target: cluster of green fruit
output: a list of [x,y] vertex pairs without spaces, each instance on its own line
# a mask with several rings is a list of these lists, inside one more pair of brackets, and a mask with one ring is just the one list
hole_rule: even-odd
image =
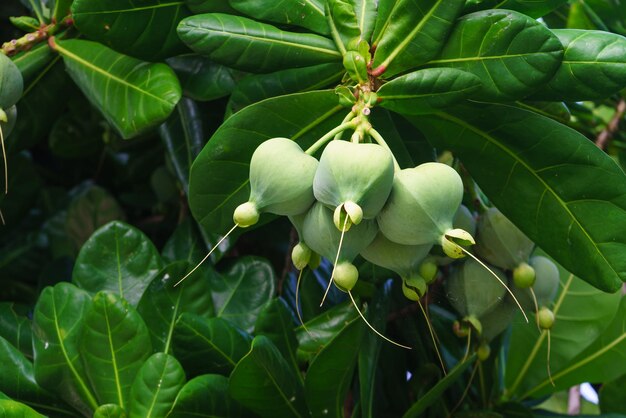
[[447,294],[449,301],[462,317],[461,321],[455,324],[455,332],[460,336],[467,336],[471,329],[476,331],[482,341],[488,342],[507,328],[513,317],[516,307],[512,296],[524,310],[536,312],[537,323],[540,328],[546,330],[552,328],[555,318],[550,306],[557,293],[559,285],[559,271],[556,265],[548,258],[538,255],[532,256],[534,249],[534,243],[500,212],[495,208],[490,208],[479,216],[476,226],[476,244],[473,249],[476,255],[487,263],[489,268],[512,288],[512,295],[508,295],[503,287],[489,277],[490,273],[474,260],[468,260],[453,268],[452,272],[446,281]]
[[424,274],[422,263],[434,246],[441,246],[446,255],[455,258],[463,257],[463,246],[475,243],[470,233],[453,227],[453,221],[460,206],[463,195],[463,183],[457,172],[449,166],[441,163],[426,163],[412,168],[400,169],[391,152],[377,132],[356,119],[342,126],[356,129],[350,141],[338,139],[334,130],[326,138],[335,138],[326,145],[318,161],[312,154],[316,151],[317,145],[304,152],[296,142],[286,138],[273,138],[262,143],[255,151],[251,159],[249,176],[251,191],[248,201],[237,207],[233,217],[236,226],[247,227],[258,222],[260,213],[265,212],[289,217],[299,235],[299,242],[292,251],[293,264],[300,270],[307,266],[315,268],[322,256],[334,263],[332,280],[339,289],[348,292],[354,287],[358,279],[358,271],[353,262],[358,255],[375,264],[395,272],[402,278],[405,295],[413,300],[421,299],[433,274]]
[[21,73],[12,60],[5,55],[0,53],[0,144],[4,161],[5,189],[5,193],[8,192],[8,172],[5,149],[4,138],[10,134],[15,124],[17,114],[16,105],[17,101],[21,98],[23,90],[23,81]]

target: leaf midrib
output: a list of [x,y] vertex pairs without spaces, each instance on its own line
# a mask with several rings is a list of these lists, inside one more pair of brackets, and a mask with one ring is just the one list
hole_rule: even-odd
[[483,61],[499,59],[520,58],[524,58],[530,56],[547,55],[551,55],[559,51],[532,51],[532,52],[517,54],[499,55],[481,56],[477,56],[461,58],[455,58],[435,60],[430,61],[423,65],[436,64],[447,63],[466,62]]

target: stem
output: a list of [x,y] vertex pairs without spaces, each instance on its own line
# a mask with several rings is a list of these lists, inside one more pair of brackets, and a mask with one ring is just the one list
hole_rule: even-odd
[[611,120],[604,130],[598,135],[595,141],[596,146],[601,149],[605,150],[614,134],[618,131],[620,122],[626,112],[626,99],[621,99],[618,103],[616,107],[615,113]]
[[401,171],[401,169],[392,151],[386,142],[378,131],[372,127],[368,130],[368,134],[380,145],[387,149],[391,154],[393,159],[394,166],[394,170],[397,172]]
[[53,23],[43,26],[34,32],[28,33],[19,38],[3,43],[0,49],[0,53],[10,56],[22,51],[30,50],[35,45],[44,41],[57,33],[61,30],[73,25],[73,21],[69,16],[57,23]]
[[343,123],[328,132],[318,140],[310,147],[305,151],[306,154],[311,155],[314,153],[325,144],[329,141],[334,138],[334,136],[346,130],[350,129],[354,129],[357,125],[353,120]]
[[[354,112],[352,111],[350,111],[342,121],[341,124],[343,124],[349,122],[356,116]],[[341,132],[337,133],[333,139],[334,140],[341,140],[341,139],[343,132],[342,130]]]

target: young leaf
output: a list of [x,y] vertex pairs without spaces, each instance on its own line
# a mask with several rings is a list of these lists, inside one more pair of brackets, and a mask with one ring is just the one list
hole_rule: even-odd
[[458,20],[439,56],[427,64],[456,68],[475,74],[482,82],[482,88],[472,96],[479,100],[488,101],[511,101],[521,99],[530,94],[550,80],[560,64],[563,53],[563,48],[557,37],[541,23],[517,12],[505,10],[491,10],[467,15]]
[[131,388],[130,397],[130,401],[129,418],[156,418],[165,417],[171,408],[179,391],[185,383],[185,373],[182,367],[174,357],[164,353],[155,353],[144,363],[136,376]]
[[[344,326],[343,330],[333,338],[313,360],[308,368],[305,380],[305,392],[308,406],[313,417],[342,417],[345,398],[351,383],[358,356],[364,324],[359,317]],[[332,380],[328,379],[329,373],[333,376]]]
[[229,391],[232,397],[246,407],[262,416],[270,416],[278,418],[287,417],[309,417],[302,386],[295,374],[281,355],[279,350],[273,345],[269,339],[263,336],[258,336],[253,340],[251,350],[237,365],[230,377],[229,386]]
[[379,76],[384,73],[385,77],[389,77],[420,65],[434,58],[442,48],[449,33],[464,4],[464,0],[399,0],[394,3],[392,8],[385,11],[385,21],[380,23],[384,29],[379,34],[374,43],[375,51],[372,72]]
[[167,118],[180,98],[181,89],[173,70],[163,63],[151,64],[118,53],[98,43],[78,39],[59,41],[51,38],[50,42],[53,48],[61,54],[69,74],[87,97],[103,114],[109,123],[125,138],[130,138],[146,131],[159,124]]
[[451,68],[429,68],[410,73],[396,78],[382,86],[377,92],[380,106],[402,114],[412,115],[435,112],[437,109],[447,107],[468,97],[482,86],[480,79],[471,73]]
[[222,273],[211,269],[210,279],[213,299],[217,316],[227,320],[241,329],[250,332],[253,327],[258,315],[267,301],[271,298],[274,293],[277,279],[272,267],[267,260],[257,257],[240,257],[237,262],[233,263]]
[[268,2],[256,0],[230,0],[229,3],[235,9],[255,19],[286,25],[293,25],[305,28],[323,35],[329,34],[329,30],[324,11],[324,0],[284,0],[277,2]]
[[191,313],[183,313],[178,320],[175,327],[173,337],[173,349],[177,359],[182,363],[189,375],[196,375],[206,373],[217,373],[227,375],[231,372],[237,363],[247,352],[250,346],[250,337],[221,318],[213,318],[207,319]]
[[450,149],[461,158],[465,166],[492,202],[532,240],[569,271],[600,289],[611,292],[616,291],[626,279],[626,254],[623,250],[626,243],[626,176],[614,161],[581,134],[551,119],[520,109],[498,105],[461,107],[431,116],[415,117],[411,119],[434,143]]
[[100,404],[115,403],[127,409],[129,402],[131,386],[142,365],[152,352],[152,348],[148,330],[144,322],[134,308],[118,295],[107,292],[99,292],[94,298],[84,317],[84,328],[79,340],[80,354],[87,375]]
[[178,35],[190,48],[199,53],[208,56],[214,61],[240,70],[256,72],[271,72],[281,69],[308,66],[328,62],[339,61],[341,57],[333,42],[328,39],[318,35],[283,31],[273,26],[242,17],[223,14],[202,14],[183,19],[178,27]]
[[607,97],[618,92],[626,86],[626,38],[619,35],[605,32],[567,29],[553,30],[563,45],[565,51],[562,63],[555,75],[545,87],[533,94],[532,99],[554,101],[558,100],[573,101],[593,100]]
[[139,230],[118,220],[107,224],[96,231],[83,246],[77,257],[72,277],[73,283],[93,294],[105,290],[117,293],[132,305],[136,306],[145,290],[163,265],[161,258],[151,241]]
[[339,124],[344,115],[335,94],[329,91],[296,94],[274,98],[249,106],[228,119],[214,134],[195,161],[191,168],[189,203],[195,218],[206,230],[215,233],[224,233],[233,226],[233,211],[240,204],[248,199],[249,191],[249,165],[252,154],[258,145],[271,137],[288,137],[298,142],[304,150],[324,134]]
[[187,273],[191,268],[187,262],[180,261],[166,265],[151,282],[139,302],[137,309],[148,327],[155,351],[170,353],[173,334],[176,322],[184,311],[193,313],[202,318],[208,318],[213,316],[213,305],[211,297],[211,291],[205,269],[198,269],[186,280],[174,288],[175,283]]
[[92,303],[88,294],[84,291],[71,284],[62,282],[53,287],[48,287],[43,290],[35,307],[33,318],[33,331],[34,335],[33,344],[35,358],[34,369],[37,382],[44,388],[56,394],[86,416],[88,416],[97,408],[98,404],[92,391],[79,354],[79,339],[85,319],[85,315]]
[[122,53],[142,59],[154,61],[185,52],[186,48],[177,35],[175,28],[180,21],[191,14],[185,5],[184,1],[144,0],[138,5],[131,0],[74,0],[72,7],[72,17],[78,30],[90,39],[103,43]]
[[352,40],[359,39],[361,34],[355,10],[351,0],[328,0],[326,3],[326,12],[328,16],[328,20],[331,34],[334,41],[342,55],[344,56]]
[[231,397],[228,391],[228,378],[220,375],[207,374],[195,378],[191,380],[182,388],[177,397],[171,411],[166,418],[245,418],[254,417],[255,415],[245,409],[236,401]]

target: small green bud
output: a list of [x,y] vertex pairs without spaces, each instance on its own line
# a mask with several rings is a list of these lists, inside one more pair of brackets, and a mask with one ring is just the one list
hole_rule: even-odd
[[539,308],[537,315],[537,321],[540,328],[544,330],[548,330],[551,329],[555,321],[555,315],[550,309],[546,307]]
[[293,263],[297,270],[302,270],[309,264],[311,260],[312,252],[310,248],[303,242],[299,242],[299,243],[295,245],[292,251],[291,255]]
[[334,276],[333,280],[337,288],[345,292],[352,290],[358,280],[358,270],[352,263],[346,262],[342,262],[335,266],[334,272]]
[[482,329],[482,324],[479,319],[475,316],[474,315],[470,315],[466,317],[463,320],[470,324],[477,332],[479,335],[482,334],[483,328]]
[[470,328],[468,324],[468,323],[455,320],[452,328],[455,335],[460,338],[467,338],[470,332]]
[[424,294],[426,293],[427,289],[427,285],[425,281],[421,276],[415,276],[410,278],[402,280],[402,290],[405,297],[410,300],[415,301],[419,301]]
[[513,270],[513,279],[515,286],[522,289],[531,287],[534,285],[536,277],[535,270],[528,263],[522,262]]
[[256,206],[253,202],[247,202],[238,206],[235,210],[233,216],[233,220],[238,226],[243,228],[248,227],[257,223],[259,219],[259,213]]
[[478,347],[476,351],[477,357],[479,361],[483,362],[485,361],[489,358],[491,350],[489,344],[482,342]]
[[436,278],[438,271],[438,265],[431,260],[426,260],[420,264],[419,269],[419,273],[422,278],[424,278],[425,282],[429,284]]

